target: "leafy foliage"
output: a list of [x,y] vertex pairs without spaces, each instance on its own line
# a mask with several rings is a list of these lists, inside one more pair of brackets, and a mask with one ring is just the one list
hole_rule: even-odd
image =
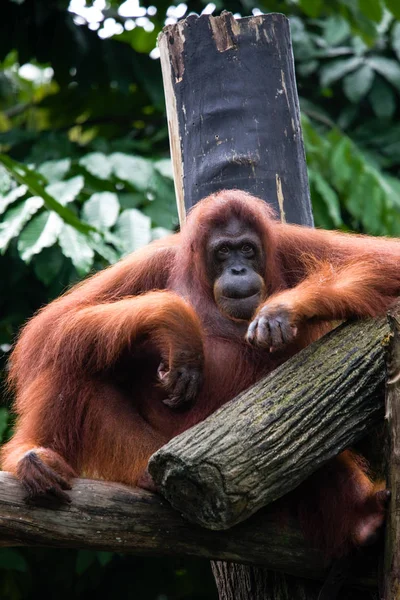
[[[208,0],[190,0],[186,9],[180,2],[144,0],[131,14],[121,0],[109,0],[102,11],[98,1],[83,2],[64,0],[4,0],[1,7],[0,56],[0,265],[0,370],[4,368],[11,344],[21,324],[39,308],[82,277],[113,262],[134,249],[177,228],[177,220],[159,61],[153,59],[157,36],[167,18],[173,21],[193,10],[199,13],[208,5]],[[258,10],[284,12],[290,19],[315,220],[322,227],[400,236],[400,3],[396,0],[259,0]],[[150,599],[215,598],[209,572],[198,561],[141,560],[102,552],[2,549],[0,553],[0,597],[15,600],[37,597],[83,598],[94,593],[101,598],[129,596]],[[244,16],[250,14],[255,3],[245,0],[217,1],[217,12],[225,8]],[[6,440],[10,434],[11,420],[6,396],[0,411],[0,439]]]

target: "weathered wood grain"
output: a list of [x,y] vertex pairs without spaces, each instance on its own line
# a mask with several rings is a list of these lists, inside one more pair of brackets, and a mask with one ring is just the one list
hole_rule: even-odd
[[244,520],[259,509],[290,491],[319,467],[364,435],[377,422],[383,418],[386,349],[390,336],[390,329],[386,318],[343,325],[297,355],[250,389],[220,409],[205,421],[174,439],[154,454],[150,461],[149,471],[162,493],[176,509],[191,521],[212,529],[224,529]]
[[[317,579],[324,578],[326,567],[320,552],[309,548],[295,524],[290,521],[279,519],[273,510],[265,510],[254,516],[245,523],[223,532],[212,532],[186,522],[162,497],[143,490],[109,482],[81,479],[75,480],[70,495],[72,501],[70,505],[42,508],[29,506],[24,502],[22,487],[13,476],[5,472],[0,472],[0,546],[41,546],[103,550],[153,556],[165,555],[174,556],[193,556],[264,565],[272,569]],[[366,576],[357,576],[355,581],[358,585],[367,586],[376,585],[376,572],[370,570]]]
[[383,587],[384,589],[383,600],[400,600],[400,594],[400,310],[398,309],[389,314],[389,319],[393,336],[391,341],[388,362],[388,374],[386,396],[386,413],[388,444],[388,454],[387,458],[388,472],[388,478],[387,485],[392,494],[386,526]]

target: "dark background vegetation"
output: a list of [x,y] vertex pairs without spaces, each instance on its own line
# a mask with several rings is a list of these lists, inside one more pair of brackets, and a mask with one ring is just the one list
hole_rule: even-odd
[[[160,68],[155,41],[162,26],[192,12],[229,10],[243,16],[269,11],[281,11],[290,17],[314,214],[317,226],[400,237],[400,4],[398,0],[256,0],[175,3],[100,0],[26,0],[2,0],[0,14],[0,366],[3,372],[10,346],[21,324],[39,308],[74,282],[177,226]],[[217,597],[207,564],[197,560],[142,559],[101,552],[31,549],[0,549],[0,598],[7,600],[41,598],[130,598],[160,600]],[[0,434],[4,441],[10,434],[9,400],[4,393],[0,414]]]

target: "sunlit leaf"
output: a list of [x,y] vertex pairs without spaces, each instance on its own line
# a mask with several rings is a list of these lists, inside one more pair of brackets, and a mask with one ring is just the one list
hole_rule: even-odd
[[129,209],[122,212],[117,221],[116,232],[120,238],[125,250],[125,254],[131,252],[150,242],[151,238],[151,220],[141,212],[135,209]]
[[135,156],[135,157],[120,153],[114,153],[109,156],[115,174],[118,178],[129,183],[140,191],[144,191],[147,189],[149,182],[154,170],[152,162],[143,158]]
[[116,223],[120,208],[117,195],[115,193],[107,192],[100,192],[92,195],[84,204],[82,212],[84,219],[89,223],[99,229],[110,228]]
[[24,196],[27,191],[27,186],[22,185],[13,189],[5,195],[0,197],[0,215],[4,213],[8,206],[23,196]]
[[94,252],[88,242],[87,236],[85,236],[69,225],[64,224],[59,236],[58,240],[63,253],[66,257],[70,258],[78,273],[82,276],[87,274],[90,270],[93,264],[94,256]]
[[[396,22],[393,27],[391,32],[392,42],[393,49],[396,55],[398,60],[400,61],[400,22]],[[399,15],[400,13],[400,3],[396,1],[398,3],[399,11]]]
[[80,159],[79,164],[83,166],[89,173],[96,177],[100,179],[105,180],[109,179],[112,171],[112,164],[108,156],[102,153],[97,152],[87,154],[82,158]]
[[52,197],[56,198],[58,202],[64,206],[69,203],[75,200],[83,188],[84,184],[84,180],[83,176],[79,175],[65,181],[57,181],[51,184],[46,187],[46,192],[52,196]]
[[71,159],[67,158],[61,160],[47,161],[38,166],[38,172],[42,174],[50,184],[51,183],[62,180],[67,173],[70,169],[71,165]]
[[15,161],[8,156],[0,153],[0,163],[2,163],[19,183],[26,185],[30,193],[34,196],[40,196],[49,210],[53,210],[58,213],[65,222],[73,226],[78,230],[82,232],[92,231],[93,227],[80,221],[73,211],[64,206],[48,193],[42,183],[41,178],[33,171],[29,169],[24,165]]
[[39,197],[30,197],[30,198],[14,207],[11,208],[6,212],[0,225],[0,253],[4,254],[7,249],[10,242],[13,238],[19,235],[23,228],[30,219],[43,205],[43,199]]
[[18,250],[21,257],[28,264],[33,256],[40,253],[44,248],[48,248],[55,244],[63,226],[63,221],[55,212],[44,211],[32,219],[24,229],[20,235],[18,241]]

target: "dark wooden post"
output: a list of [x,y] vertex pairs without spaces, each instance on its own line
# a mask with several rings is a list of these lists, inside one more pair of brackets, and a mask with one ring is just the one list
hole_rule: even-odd
[[203,197],[224,188],[239,188],[262,198],[273,205],[282,220],[305,225],[313,224],[296,86],[288,20],[280,13],[235,20],[229,12],[219,17],[205,16],[191,16],[175,25],[167,26],[159,37],[177,200],[181,221],[187,210]]
[[[180,221],[184,219],[187,210],[202,198],[215,191],[226,188],[240,188],[262,198],[274,206],[281,220],[306,225],[313,225],[304,149],[301,130],[292,51],[288,21],[283,15],[273,14],[236,20],[230,13],[224,13],[219,17],[205,16],[191,16],[175,25],[166,27],[159,37],[176,192]],[[310,584],[256,567],[219,562],[212,565],[221,600],[292,600],[296,598],[312,599],[317,597],[318,584]]]
[[386,526],[383,587],[385,591],[381,600],[400,600],[400,513],[399,509],[400,497],[400,311],[397,307],[389,316],[389,321],[392,331],[391,346],[388,359],[388,371],[386,401],[386,410],[388,445],[388,480],[387,484],[392,493],[392,499],[390,505]]

